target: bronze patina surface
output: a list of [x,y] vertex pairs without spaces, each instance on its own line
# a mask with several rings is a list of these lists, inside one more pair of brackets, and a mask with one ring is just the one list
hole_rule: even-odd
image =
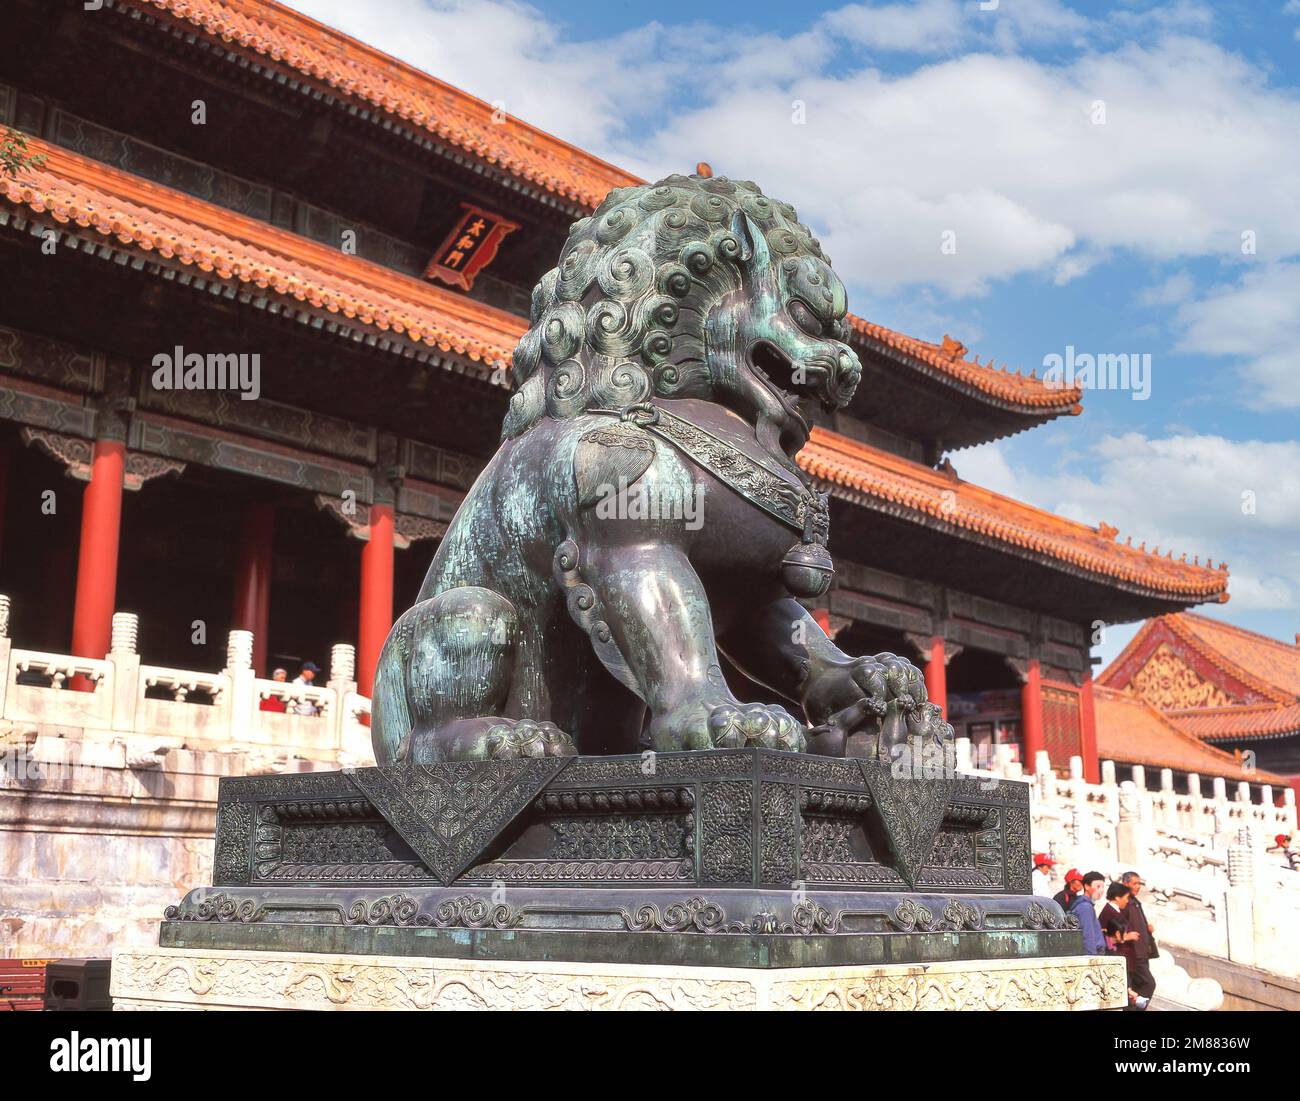
[[[827,503],[793,461],[809,434],[808,405],[839,409],[853,397],[862,369],[845,339],[846,292],[820,247],[790,207],[742,180],[672,176],[656,184],[615,190],[591,216],[575,223],[557,265],[535,287],[530,326],[513,356],[515,387],[499,450],[470,491],[441,543],[415,605],[398,618],[381,654],[374,695],[374,749],[379,764],[751,747],[886,759],[909,738],[939,749],[952,735],[911,662],[890,653],[859,657],[838,650],[797,599],[821,595],[831,583]],[[740,702],[725,679],[720,656],[766,690],[774,702]]]
[[916,778],[878,762],[755,749],[601,757],[548,757],[424,764],[409,762],[342,772],[225,779],[221,784],[213,887],[194,891],[166,914],[162,946],[470,957],[780,967],[1057,956],[1078,953],[1081,939],[1054,901],[1030,897],[1028,784],[974,777]]
[[[951,733],[913,664],[890,653],[859,657],[839,650],[798,600],[821,595],[832,579],[827,502],[793,462],[809,435],[806,402],[837,408],[850,400],[862,372],[844,334],[845,290],[794,211],[745,182],[672,176],[658,184],[620,190],[574,227],[559,263],[535,288],[531,324],[514,357],[516,388],[498,452],[464,500],[434,559],[417,603],[398,619],[383,649],[374,691],[374,768],[221,781],[213,883],[169,909],[160,937],[163,947],[779,968],[1049,957],[1080,952],[1081,936],[1053,901],[1031,897],[1029,785],[954,774]],[[775,701],[743,703],[724,676],[722,657]]]

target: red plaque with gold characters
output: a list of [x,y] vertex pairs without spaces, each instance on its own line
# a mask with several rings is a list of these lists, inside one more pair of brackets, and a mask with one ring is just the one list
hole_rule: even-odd
[[492,261],[505,237],[520,226],[472,204],[460,203],[464,213],[438,249],[424,273],[424,278],[434,278],[467,291],[471,288],[476,275]]

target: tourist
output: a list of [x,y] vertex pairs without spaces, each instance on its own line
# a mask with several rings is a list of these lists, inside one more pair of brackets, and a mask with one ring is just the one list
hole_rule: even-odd
[[1093,871],[1086,874],[1082,880],[1082,891],[1074,897],[1069,912],[1074,914],[1078,920],[1083,937],[1084,953],[1088,955],[1106,955],[1108,945],[1099,922],[1095,906],[1096,901],[1101,897],[1105,883],[1105,877],[1101,872]]
[[[259,709],[263,711],[283,713],[287,710],[284,698],[278,695],[268,695],[260,701]],[[271,678],[274,682],[283,683],[287,681],[287,670],[278,666],[273,670]]]
[[1083,880],[1083,874],[1076,869],[1072,868],[1065,873],[1065,888],[1053,896],[1054,900],[1061,906],[1062,910],[1068,913],[1074,900],[1082,892]]
[[1036,896],[1050,897],[1051,891],[1051,868],[1057,863],[1047,853],[1036,853],[1033,858],[1034,865],[1031,878],[1032,886],[1032,894]]
[[1300,854],[1292,844],[1291,835],[1283,833],[1275,836],[1275,847],[1286,857],[1289,867],[1295,871],[1300,865]]
[[1145,1010],[1149,1004],[1149,996],[1144,996],[1135,989],[1134,946],[1140,935],[1129,927],[1126,912],[1132,901],[1132,891],[1121,882],[1111,883],[1106,893],[1107,903],[1101,913],[1099,921],[1108,946],[1109,954],[1122,955],[1126,962],[1127,991],[1130,1010]]
[[1147,918],[1139,897],[1145,882],[1136,871],[1127,871],[1121,877],[1120,882],[1129,888],[1132,896],[1125,915],[1129,929],[1140,934],[1134,942],[1134,980],[1130,983],[1142,996],[1148,999],[1155,993],[1156,981],[1151,974],[1148,961],[1159,956],[1159,951],[1153,936],[1154,928]]
[[[320,669],[314,662],[308,661],[303,663],[300,674],[294,681],[294,685],[306,687],[311,685]],[[294,706],[294,712],[299,715],[308,716],[314,716],[319,714],[320,710],[316,703],[304,697],[299,699]]]

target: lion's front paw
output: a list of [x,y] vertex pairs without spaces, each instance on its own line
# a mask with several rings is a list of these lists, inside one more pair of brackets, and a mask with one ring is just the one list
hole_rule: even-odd
[[728,699],[715,699],[696,700],[655,716],[649,726],[650,745],[660,751],[758,747],[792,751],[805,751],[805,727],[779,705],[747,704]]
[[526,757],[533,758],[544,757],[571,756],[576,754],[576,747],[569,735],[551,722],[521,719],[517,720],[501,720],[488,729],[486,736],[487,755],[490,759],[499,760]]
[[804,726],[780,706],[755,703],[724,703],[713,708],[708,718],[709,740],[715,748],[740,748],[757,747],[800,752],[806,748]]

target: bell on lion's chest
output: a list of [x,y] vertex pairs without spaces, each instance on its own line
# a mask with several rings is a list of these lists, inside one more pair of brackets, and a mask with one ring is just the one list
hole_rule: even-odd
[[811,598],[823,595],[829,587],[834,573],[833,562],[829,553],[820,543],[800,543],[793,544],[783,558],[781,566],[783,582],[791,595],[797,598]]

